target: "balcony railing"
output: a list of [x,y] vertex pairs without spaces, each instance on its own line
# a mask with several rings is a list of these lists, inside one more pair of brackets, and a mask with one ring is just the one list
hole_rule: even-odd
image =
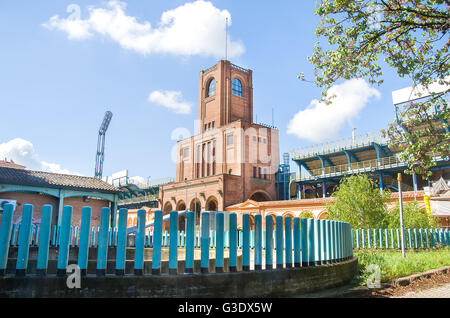
[[328,166],[323,169],[321,168],[309,170],[310,176],[301,176],[298,180],[306,180],[311,179],[317,177],[322,177],[327,176],[340,175],[346,173],[354,173],[360,171],[362,172],[373,169],[377,169],[391,167],[404,166],[408,164],[403,161],[399,160],[397,156],[388,157],[380,158],[380,162],[376,159],[369,160],[357,162],[352,162],[350,168],[348,164],[344,164],[333,166],[332,167]]

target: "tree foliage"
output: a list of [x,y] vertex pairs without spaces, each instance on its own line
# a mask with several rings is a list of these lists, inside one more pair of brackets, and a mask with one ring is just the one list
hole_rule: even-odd
[[354,228],[375,228],[386,227],[387,203],[390,197],[390,191],[384,190],[381,192],[372,179],[365,175],[354,175],[349,177],[342,179],[337,190],[333,195],[335,199],[333,203],[327,205],[329,219],[347,222]]
[[[340,79],[365,78],[371,83],[381,85],[383,81],[383,71],[385,66],[395,69],[400,77],[410,78],[413,86],[422,85],[427,88],[432,83],[438,82],[442,85],[450,85],[449,71],[450,67],[448,50],[450,42],[448,32],[450,27],[449,0],[322,0],[314,13],[322,18],[316,29],[316,35],[327,39],[328,43],[316,42],[313,54],[309,59],[315,66],[315,81],[318,86],[323,88],[323,99],[331,103],[332,96],[327,96],[326,91]],[[448,120],[450,116],[446,99],[450,90],[403,105],[398,110],[398,120],[391,124],[383,133],[389,137],[391,144],[400,146],[402,158],[409,163],[409,171],[413,170],[419,173],[426,173],[433,164],[432,160],[433,154],[446,157],[450,155],[448,143],[450,136],[448,132]],[[422,129],[416,129],[420,124]]]
[[[409,202],[403,206],[403,210],[404,228],[433,228],[437,226],[437,222],[435,218],[434,218],[423,209],[418,206],[417,202]],[[398,203],[393,209],[388,212],[386,221],[389,228],[400,228],[400,211]]]

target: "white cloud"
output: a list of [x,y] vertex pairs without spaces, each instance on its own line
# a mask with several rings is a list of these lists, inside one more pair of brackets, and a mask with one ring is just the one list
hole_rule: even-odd
[[20,138],[16,138],[4,143],[0,143],[0,160],[4,160],[5,158],[8,160],[12,160],[16,163],[26,166],[27,169],[34,170],[44,171],[56,173],[73,174],[82,175],[78,173],[74,173],[62,168],[61,165],[54,163],[49,163],[45,161],[41,161],[38,156],[35,152],[34,147],[32,143],[26,140]]
[[[109,38],[124,48],[146,55],[153,53],[167,53],[185,56],[196,55],[222,57],[225,51],[225,19],[228,18],[228,24],[231,25],[231,16],[229,11],[216,8],[211,2],[200,0],[182,5],[172,10],[164,11],[161,17],[157,28],[153,27],[149,21],[139,22],[136,17],[128,16],[125,11],[127,3],[116,0],[112,0],[107,3],[106,8],[88,7],[89,17],[84,20],[79,17],[60,18],[57,14],[42,25],[51,30],[56,29],[66,32],[69,39],[80,40],[90,38],[95,34]],[[246,50],[240,41],[232,41],[229,37],[228,42],[228,57],[237,57]]]
[[148,101],[158,104],[171,110],[179,114],[188,114],[191,112],[192,104],[183,100],[182,92],[176,91],[154,91],[148,96]]
[[358,116],[361,111],[368,103],[372,97],[378,98],[381,96],[379,91],[373,88],[363,79],[352,79],[330,88],[327,94],[336,96],[333,100],[331,105],[327,105],[314,98],[307,108],[298,112],[291,120],[288,125],[288,134],[292,134],[300,138],[315,142],[318,142],[328,138],[333,138],[337,134],[344,124],[349,122]]

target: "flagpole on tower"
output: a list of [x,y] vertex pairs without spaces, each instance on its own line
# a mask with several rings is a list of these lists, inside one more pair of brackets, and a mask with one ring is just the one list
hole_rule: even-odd
[[226,18],[226,29],[225,27],[226,31],[225,44],[225,60],[227,60],[227,52],[228,36],[228,18]]

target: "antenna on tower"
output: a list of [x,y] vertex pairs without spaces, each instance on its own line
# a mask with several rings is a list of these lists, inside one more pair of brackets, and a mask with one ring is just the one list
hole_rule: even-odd
[[226,18],[226,24],[225,31],[226,29],[225,44],[225,60],[227,60],[227,52],[228,36],[228,18]]
[[275,127],[274,122],[274,108],[272,108],[272,127]]

